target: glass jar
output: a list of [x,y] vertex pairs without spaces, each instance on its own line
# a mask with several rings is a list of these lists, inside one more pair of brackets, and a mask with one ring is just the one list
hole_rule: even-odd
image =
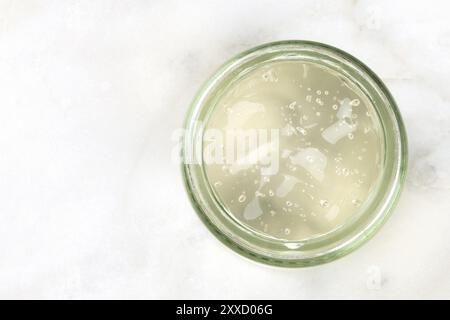
[[[241,255],[259,262],[282,267],[304,267],[328,262],[343,256],[354,250],[370,239],[388,218],[399,197],[405,177],[407,165],[407,140],[404,126],[399,111],[393,98],[384,84],[367,66],[349,54],[328,45],[307,41],[282,41],[262,45],[239,54],[221,66],[206,82],[198,92],[189,109],[185,123],[185,133],[182,151],[182,173],[186,188],[194,208],[205,225],[221,242]],[[201,161],[193,161],[203,158],[203,127],[197,124],[207,122],[219,100],[229,89],[231,84],[235,84],[253,69],[272,61],[298,61],[312,63],[325,67],[353,83],[365,96],[375,109],[383,132],[383,140],[384,156],[381,160],[381,177],[375,188],[371,191],[370,200],[361,212],[354,219],[350,219],[341,227],[321,236],[298,240],[283,239],[265,236],[237,220],[219,199]]]

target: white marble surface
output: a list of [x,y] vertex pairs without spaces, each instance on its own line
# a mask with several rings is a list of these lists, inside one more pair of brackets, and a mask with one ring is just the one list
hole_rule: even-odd
[[[256,298],[450,298],[450,110],[450,5],[448,1],[165,1],[24,1],[0,0],[0,298]],[[282,39],[308,39],[328,43],[350,52],[368,64],[387,84],[398,102],[408,130],[410,145],[410,168],[404,193],[392,217],[374,239],[351,255],[327,265],[306,269],[288,270],[268,267],[247,261],[221,245],[203,226],[191,208],[182,186],[178,166],[169,160],[172,147],[171,134],[181,123],[190,100],[201,83],[224,60],[243,50],[262,43]]]

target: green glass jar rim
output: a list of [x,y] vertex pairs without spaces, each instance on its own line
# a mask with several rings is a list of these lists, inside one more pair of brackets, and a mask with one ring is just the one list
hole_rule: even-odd
[[[219,67],[201,87],[192,102],[185,121],[185,135],[181,153],[182,161],[182,175],[184,184],[192,204],[198,215],[205,225],[222,243],[243,256],[266,264],[284,267],[305,267],[330,262],[351,252],[369,240],[379,229],[389,217],[399,198],[406,176],[408,153],[406,131],[398,108],[390,92],[378,76],[363,63],[351,55],[337,48],[317,42],[298,40],[288,40],[264,44],[241,53],[232,58]],[[296,249],[283,250],[285,243],[266,243],[256,240],[243,229],[222,217],[220,204],[213,202],[205,176],[202,176],[203,169],[201,165],[187,163],[186,159],[190,157],[188,146],[195,142],[196,134],[193,123],[201,118],[201,113],[212,106],[221,83],[226,77],[231,78],[236,75],[236,70],[246,64],[251,65],[257,58],[269,56],[297,59],[303,55],[308,58],[323,59],[350,74],[371,99],[380,116],[386,123],[382,122],[388,149],[387,155],[389,164],[388,170],[384,174],[384,183],[380,186],[379,203],[374,203],[373,212],[368,213],[365,220],[347,235],[342,237],[337,241],[330,239],[329,243],[323,242],[315,245],[307,243],[303,244]]]

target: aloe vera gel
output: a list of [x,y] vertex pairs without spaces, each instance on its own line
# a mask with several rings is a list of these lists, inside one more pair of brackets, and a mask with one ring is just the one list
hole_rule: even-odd
[[[361,90],[348,79],[327,68],[314,63],[294,61],[266,63],[254,69],[227,89],[217,103],[207,122],[207,129],[222,132],[223,160],[205,165],[206,174],[220,202],[238,222],[268,237],[290,240],[303,240],[332,232],[357,216],[379,181],[381,161],[383,157],[384,141],[380,121],[374,107]],[[230,139],[234,140],[233,155],[229,155]],[[218,141],[206,137],[205,146]],[[237,148],[239,143],[242,149],[238,155]],[[255,144],[248,141],[255,136]]]
[[405,177],[407,161],[407,139],[401,116],[393,98],[381,80],[359,60],[341,50],[319,43],[304,41],[281,41],[260,46],[237,55],[219,68],[202,87],[192,103],[187,116],[182,153],[183,159],[182,172],[189,196],[200,218],[213,234],[227,246],[240,254],[260,262],[285,267],[303,267],[329,262],[352,251],[373,236],[388,218],[400,194]]

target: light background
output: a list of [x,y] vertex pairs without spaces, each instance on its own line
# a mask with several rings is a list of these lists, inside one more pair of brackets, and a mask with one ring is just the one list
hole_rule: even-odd
[[[210,1],[0,1],[0,298],[210,298],[263,299],[348,298],[450,298],[450,86],[450,5],[448,1]],[[221,245],[203,226],[191,208],[182,185],[178,165],[171,163],[172,131],[179,127],[192,97],[203,81],[222,62],[237,53],[259,44],[282,39],[309,39],[334,45],[356,56],[370,66],[390,88],[403,115],[409,136],[410,163],[407,181],[401,200],[391,219],[369,243],[347,257],[327,265],[306,269],[288,270],[268,267],[247,261]]]

